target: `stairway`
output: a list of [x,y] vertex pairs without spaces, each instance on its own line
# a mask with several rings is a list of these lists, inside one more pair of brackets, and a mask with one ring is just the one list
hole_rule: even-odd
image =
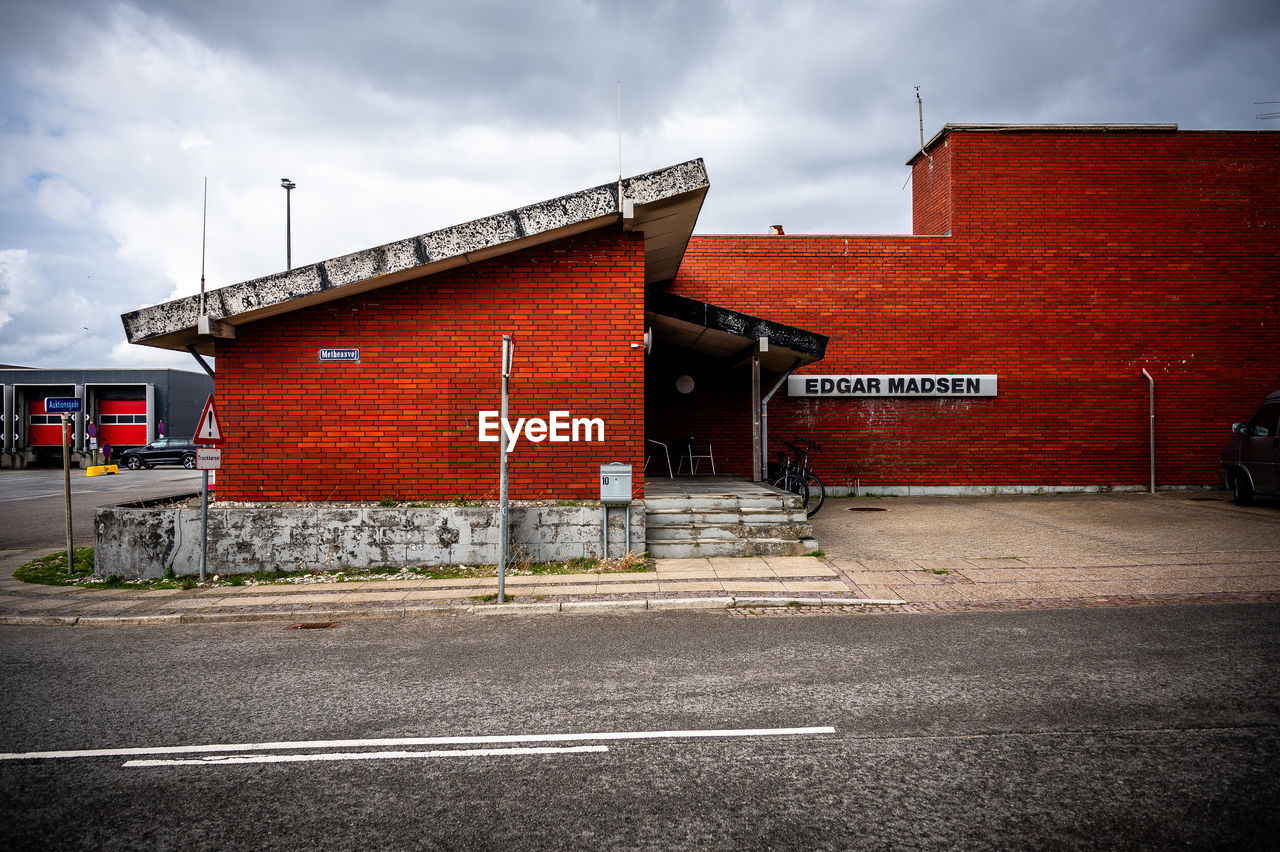
[[725,480],[720,485],[695,480],[646,480],[646,549],[654,558],[679,558],[724,556],[803,555],[817,549],[811,526],[797,496],[747,481]]

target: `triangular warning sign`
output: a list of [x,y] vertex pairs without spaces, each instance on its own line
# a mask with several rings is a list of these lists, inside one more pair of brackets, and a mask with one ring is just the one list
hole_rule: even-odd
[[221,446],[223,439],[219,422],[214,405],[214,398],[211,394],[206,402],[201,414],[192,442],[198,445]]

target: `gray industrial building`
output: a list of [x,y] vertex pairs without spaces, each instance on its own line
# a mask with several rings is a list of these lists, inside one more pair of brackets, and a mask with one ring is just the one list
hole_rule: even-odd
[[165,369],[45,369],[0,366],[0,381],[3,387],[3,438],[0,467],[13,468],[50,462],[61,457],[61,417],[45,413],[44,400],[49,397],[75,397],[82,401],[82,413],[72,416],[72,463],[81,468],[93,463],[93,452],[108,446],[113,450],[143,445],[161,436],[185,438],[193,434],[204,403],[214,390],[213,379],[204,373]]

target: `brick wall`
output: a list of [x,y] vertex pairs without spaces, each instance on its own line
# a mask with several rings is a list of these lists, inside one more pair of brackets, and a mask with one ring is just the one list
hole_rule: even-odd
[[[770,406],[771,436],[808,435],[824,446],[816,468],[829,484],[900,485],[1143,485],[1148,477],[1147,369],[1155,378],[1157,394],[1157,477],[1160,484],[1209,484],[1216,480],[1216,462],[1231,422],[1249,416],[1264,395],[1280,383],[1280,132],[969,132],[954,132],[933,148],[934,178],[927,174],[929,158],[916,162],[917,230],[944,231],[945,193],[950,193],[950,236],[863,237],[845,236],[694,237],[672,289],[680,294],[829,335],[828,356],[805,373],[997,373],[1001,390],[995,399],[903,400],[790,400],[781,391]],[[668,398],[650,414],[649,431],[678,435],[694,428],[721,438],[715,449],[720,468],[746,475],[750,459],[746,393],[727,382],[714,393],[727,398],[717,407]],[[949,175],[949,187],[937,184],[941,161]]]
[[912,170],[913,211],[913,233],[919,235],[950,235],[952,227],[951,137],[947,136],[925,154]]
[[[530,443],[522,437],[510,455],[510,493],[513,498],[598,498],[598,465],[616,460],[641,467],[643,350],[630,348],[642,338],[644,255],[641,235],[604,229],[470,266],[241,326],[236,340],[217,343],[218,408],[226,441],[218,479],[219,497],[232,500],[433,500],[495,498],[498,492],[498,444],[478,442],[478,410],[499,408],[501,334],[516,335],[509,417],[546,417],[552,408],[605,420],[605,442]],[[320,363],[319,349],[360,348],[360,363]]]

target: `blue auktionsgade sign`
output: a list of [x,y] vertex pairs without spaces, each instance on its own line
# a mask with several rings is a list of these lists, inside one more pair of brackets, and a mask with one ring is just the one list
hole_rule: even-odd
[[330,348],[330,349],[319,349],[319,360],[322,362],[360,362],[360,349],[356,348]]
[[82,400],[74,397],[68,398],[63,398],[51,397],[44,400],[46,414],[79,413],[82,411]]

